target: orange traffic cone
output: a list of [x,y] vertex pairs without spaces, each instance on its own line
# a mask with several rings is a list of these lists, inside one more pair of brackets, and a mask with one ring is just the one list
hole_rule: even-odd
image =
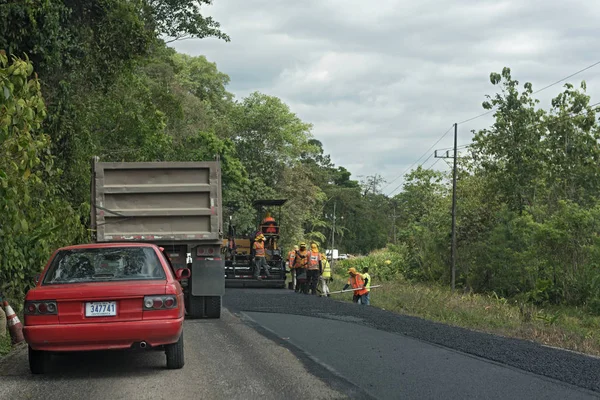
[[4,301],[3,304],[6,311],[7,321],[9,331],[13,344],[17,344],[22,342],[25,340],[23,334],[23,326],[18,317],[12,308],[7,301]]

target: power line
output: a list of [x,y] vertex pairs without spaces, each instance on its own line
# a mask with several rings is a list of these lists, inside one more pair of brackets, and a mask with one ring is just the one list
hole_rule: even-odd
[[[470,144],[465,144],[458,146],[457,145],[457,149],[460,149],[465,148],[470,146],[472,144],[468,143]],[[453,147],[449,147],[445,148],[438,149],[435,151],[452,150],[453,150]]]
[[432,169],[441,159],[442,161],[442,158],[438,158],[428,169]]
[[[382,191],[394,182],[405,175],[409,171],[429,152],[451,131],[454,126],[453,124],[438,140],[407,169],[387,184],[381,189]],[[575,76],[600,64],[600,60],[582,69],[533,92],[532,94],[536,94],[541,92],[566,80]],[[463,124],[487,115],[495,111],[494,109],[488,111],[468,119],[462,121],[456,124],[458,125]],[[388,196],[392,195],[402,184],[400,184],[388,194]],[[467,147],[471,144],[467,144],[456,147],[459,148]],[[420,164],[421,166],[432,156],[430,155],[424,162]],[[596,103],[589,106],[593,107],[600,104],[600,103]],[[440,150],[452,149],[454,148],[446,148]]]
[[[600,106],[600,101],[595,103],[588,105],[584,111],[579,113],[571,113],[565,116],[560,117],[559,116],[557,120],[561,122],[571,119],[576,117],[585,115],[585,112],[587,112],[587,108],[592,108]],[[528,129],[536,127],[544,123],[553,122],[555,121],[549,121],[539,121],[526,126],[524,129]],[[595,112],[600,112],[600,109],[591,110]],[[438,149],[435,151],[448,150],[450,149]],[[471,145],[463,145],[465,148]],[[458,145],[458,149],[462,148]]]
[[391,181],[384,186],[381,190],[382,191],[398,179],[402,177],[409,171],[426,155],[445,137],[448,133],[452,130],[453,126],[451,126],[436,142],[415,161],[412,165],[399,175]]
[[[388,196],[390,196],[403,185],[404,182],[402,182],[395,188],[392,191],[388,193]],[[435,153],[430,153],[429,157],[428,157],[421,163],[419,165],[421,168],[434,154]],[[439,160],[439,159],[433,163],[428,169],[431,169]],[[451,128],[452,130],[452,127]]]
[[[536,94],[560,83],[579,74],[596,66],[600,64],[600,60],[576,72],[561,79],[542,88],[538,90],[533,92],[532,94]],[[471,118],[465,120],[458,123],[460,125],[466,123],[484,116],[496,111],[493,109],[486,112]]]
[[577,75],[580,73],[592,68],[600,64],[600,61],[599,61],[595,63],[570,75],[540,89],[532,93],[536,94],[553,86],[564,81]]
[[[565,117],[559,118],[560,121],[564,121],[575,117],[585,115],[582,113],[578,113],[576,114],[571,114]],[[525,128],[526,129],[538,126],[546,121],[540,121],[530,125]],[[429,157],[428,157],[419,165],[422,166],[436,153],[430,153]],[[587,107],[591,108],[595,107],[600,106],[600,101],[592,104],[587,106]],[[402,186],[402,183],[387,194],[390,196],[398,189]],[[432,164],[428,169],[431,169],[440,160],[445,159],[440,157],[437,161]],[[461,147],[467,147],[471,144],[459,146],[458,145],[457,150],[461,149]],[[452,148],[448,148],[444,149],[439,149],[435,151],[454,149]],[[600,110],[591,110],[596,111],[600,112]],[[416,164],[414,162],[413,166]]]

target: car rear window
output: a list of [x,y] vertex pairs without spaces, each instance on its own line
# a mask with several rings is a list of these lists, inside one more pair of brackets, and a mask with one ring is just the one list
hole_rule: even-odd
[[53,260],[43,280],[43,284],[54,284],[109,281],[158,280],[166,279],[165,272],[153,248],[147,247],[113,247],[109,248],[96,248],[65,250],[59,251]]

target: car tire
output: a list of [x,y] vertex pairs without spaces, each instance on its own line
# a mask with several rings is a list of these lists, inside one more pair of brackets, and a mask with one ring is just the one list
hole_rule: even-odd
[[165,346],[166,360],[168,369],[182,369],[185,363],[184,354],[183,331],[178,341],[175,343]]
[[206,314],[207,318],[211,318],[216,319],[220,318],[221,312],[221,296],[210,296],[205,298],[205,306]]
[[50,354],[44,351],[34,350],[29,346],[28,349],[28,354],[30,370],[32,374],[44,374],[46,370],[48,362],[49,362]]

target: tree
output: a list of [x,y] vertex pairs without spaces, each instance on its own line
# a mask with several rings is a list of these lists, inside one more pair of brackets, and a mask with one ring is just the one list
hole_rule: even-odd
[[240,159],[247,169],[252,177],[257,177],[264,180],[267,185],[275,188],[281,181],[284,167],[290,167],[297,162],[299,156],[310,147],[308,141],[311,137],[310,130],[313,126],[303,122],[278,98],[254,92],[237,104],[233,112],[234,139]]
[[510,209],[522,213],[526,207],[536,205],[536,195],[540,188],[539,178],[542,173],[543,165],[539,156],[541,138],[543,133],[543,127],[539,123],[545,114],[543,110],[534,109],[540,101],[532,99],[533,88],[529,82],[524,85],[525,90],[519,94],[518,87],[519,82],[513,79],[509,68],[504,68],[502,74],[494,73],[490,74],[490,81],[495,85],[502,84],[502,92],[493,97],[486,96],[489,100],[483,103],[484,109],[489,110],[495,109],[495,121],[490,129],[484,129],[476,133],[472,145],[475,157],[481,167],[488,175],[508,203]]
[[543,156],[546,183],[548,191],[549,201],[554,205],[561,199],[574,201],[580,204],[593,204],[600,189],[600,178],[597,173],[597,167],[600,162],[600,151],[598,144],[600,137],[600,133],[596,124],[596,112],[589,106],[590,97],[585,94],[586,85],[584,81],[580,86],[581,91],[574,89],[572,84],[565,84],[565,91],[552,100],[552,113],[545,118],[544,125],[546,129],[543,141]]
[[203,16],[201,12],[201,5],[211,5],[213,0],[144,0],[144,14],[152,29],[170,38],[169,42],[190,38],[200,38],[215,37],[229,42],[231,38],[220,30],[220,24],[211,18]]

